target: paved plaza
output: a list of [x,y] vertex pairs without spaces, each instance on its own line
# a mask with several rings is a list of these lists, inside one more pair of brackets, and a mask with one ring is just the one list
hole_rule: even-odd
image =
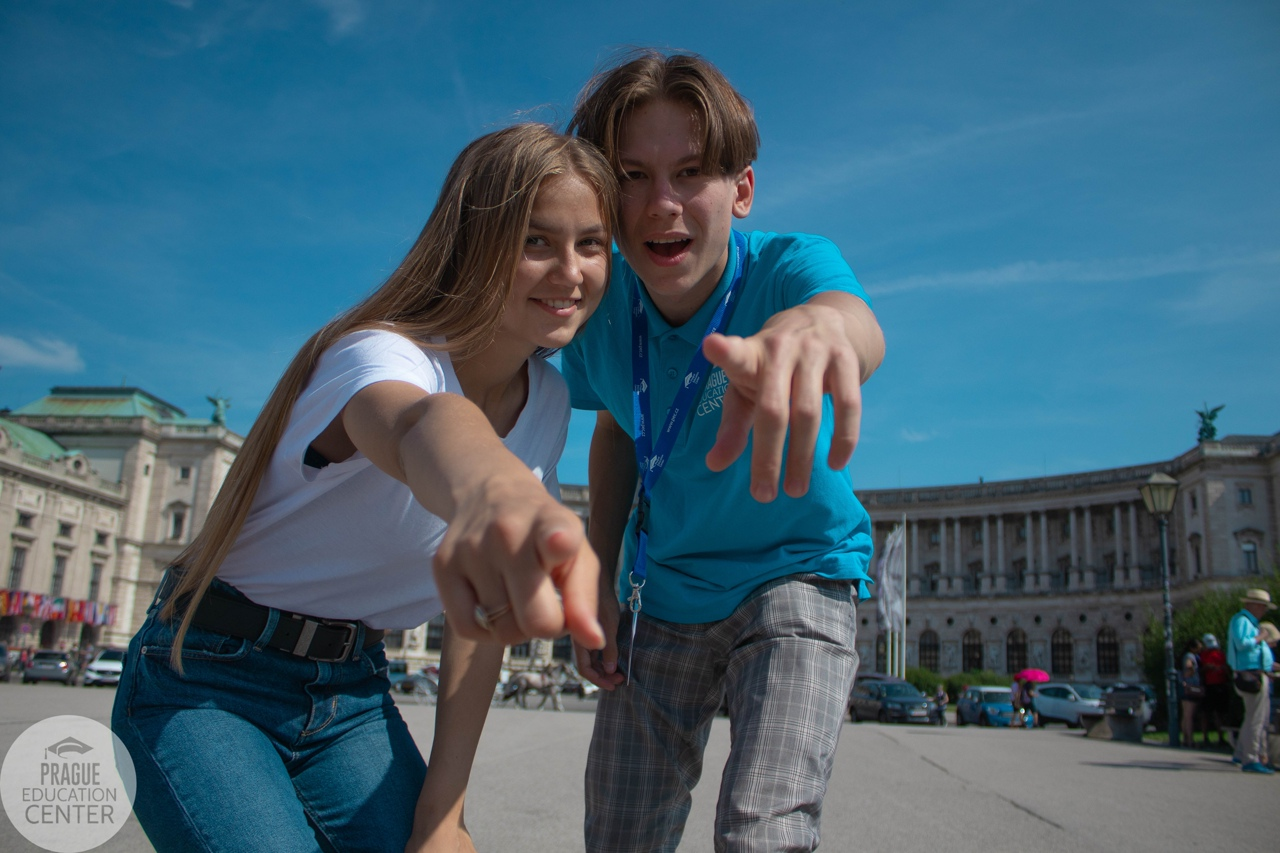
[[[1270,819],[1280,801],[1280,778],[1242,775],[1224,756],[1092,740],[1061,728],[1033,731],[891,726],[848,723],[845,727],[823,819],[823,850],[943,853],[1098,853],[1120,851],[1258,850],[1273,847],[1275,828]],[[566,712],[493,708],[476,760],[469,799],[469,825],[480,850],[546,853],[581,850],[582,774],[593,719],[590,702],[568,702]],[[16,682],[0,685],[0,753],[32,722],[58,714],[77,714],[107,723],[114,690],[42,684],[24,686]],[[719,719],[713,728],[704,783],[697,791],[681,851],[712,851],[711,834],[718,772],[728,752],[728,720]],[[410,704],[402,711],[425,754],[431,739],[434,707]],[[133,819],[123,831],[99,850],[120,853],[152,850]],[[0,851],[35,851],[6,820],[0,819]]]

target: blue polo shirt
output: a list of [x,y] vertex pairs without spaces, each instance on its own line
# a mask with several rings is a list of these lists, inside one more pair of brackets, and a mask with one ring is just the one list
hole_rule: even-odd
[[[643,595],[644,612],[661,620],[689,624],[725,619],[757,586],[777,578],[803,572],[857,582],[859,597],[865,599],[872,545],[870,518],[855,496],[848,469],[833,471],[826,464],[835,419],[830,399],[826,397],[810,489],[804,497],[792,498],[782,493],[770,504],[757,503],[749,494],[751,448],[720,474],[709,471],[703,458],[715,442],[727,380],[721,369],[713,367],[653,490],[647,550],[648,576]],[[747,266],[739,299],[726,333],[744,337],[756,333],[773,314],[803,303],[821,291],[839,290],[870,301],[833,243],[812,235],[753,232],[748,235]],[[575,408],[607,411],[634,440],[630,309],[638,278],[619,253],[614,252],[611,285],[594,317],[563,353],[562,366]],[[641,297],[648,314],[651,420],[660,424],[734,272],[732,259],[713,294],[687,323],[673,328],[660,315],[641,286]],[[628,593],[627,574],[635,558],[637,538],[633,513],[619,570],[619,601]]]

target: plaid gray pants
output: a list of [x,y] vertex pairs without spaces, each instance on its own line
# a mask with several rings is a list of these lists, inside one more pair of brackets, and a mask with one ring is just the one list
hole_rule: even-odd
[[[691,806],[691,791],[699,780],[711,723],[724,698],[730,714],[731,749],[722,777],[715,827],[716,851],[812,851],[818,846],[821,809],[856,669],[854,588],[852,583],[799,574],[764,584],[723,621],[686,626],[640,616],[631,683],[600,695],[586,773],[586,847],[588,851],[675,851]],[[619,659],[626,664],[631,616],[625,613],[619,632]]]

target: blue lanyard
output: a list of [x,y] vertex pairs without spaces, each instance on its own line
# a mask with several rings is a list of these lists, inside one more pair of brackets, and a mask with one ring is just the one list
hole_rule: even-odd
[[[638,544],[635,563],[628,576],[631,588],[628,604],[633,615],[632,640],[633,649],[636,622],[641,606],[640,592],[646,581],[648,524],[651,494],[668,461],[676,439],[702,389],[710,364],[699,345],[663,422],[655,449],[652,439],[649,418],[650,408],[647,316],[639,291],[640,285],[637,280],[633,285],[632,303],[633,359],[633,412],[636,458],[639,473],[637,520]],[[729,285],[702,338],[723,331],[728,324],[741,291],[740,285],[746,268],[747,238],[736,230],[732,234],[735,269]]]

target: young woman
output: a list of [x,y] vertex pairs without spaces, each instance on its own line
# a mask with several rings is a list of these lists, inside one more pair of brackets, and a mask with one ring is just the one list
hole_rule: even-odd
[[[505,643],[565,632],[599,649],[604,639],[595,617],[598,564],[577,518],[555,500],[555,468],[567,432],[568,400],[563,379],[537,355],[567,344],[599,302],[607,280],[616,189],[611,169],[590,146],[539,125],[520,125],[485,136],[466,148],[452,167],[432,215],[404,262],[378,291],[316,333],[288,366],[227,476],[202,532],[170,569],[129,651],[113,714],[113,728],[130,750],[139,777],[135,811],[157,851],[183,851],[472,849],[462,819],[463,794]],[[448,609],[436,733],[428,770],[390,698],[381,635],[424,622]]]

